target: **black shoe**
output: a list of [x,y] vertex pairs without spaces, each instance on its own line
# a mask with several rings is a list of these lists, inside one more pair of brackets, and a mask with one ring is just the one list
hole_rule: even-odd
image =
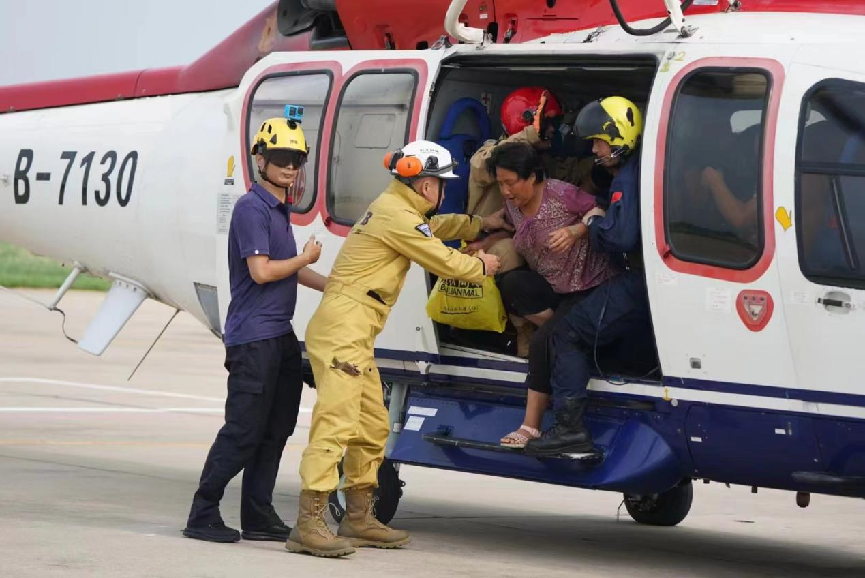
[[259,541],[271,541],[284,542],[287,540],[292,529],[281,521],[279,521],[267,527],[251,530],[243,530],[241,534],[244,540]]
[[228,527],[222,522],[218,522],[205,526],[187,526],[182,532],[185,537],[212,542],[225,543],[231,543],[240,541],[240,533],[235,529]]
[[563,402],[562,406],[556,413],[556,424],[538,438],[530,440],[526,445],[524,450],[526,454],[538,456],[552,456],[571,453],[586,453],[595,451],[590,435],[583,422],[583,415],[587,402],[587,398],[566,398]]

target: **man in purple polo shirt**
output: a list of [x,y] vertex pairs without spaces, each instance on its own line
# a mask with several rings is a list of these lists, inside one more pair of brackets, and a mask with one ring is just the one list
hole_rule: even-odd
[[290,200],[287,194],[307,156],[308,150],[298,118],[275,118],[264,121],[252,144],[261,179],[235,205],[229,232],[229,259],[231,298],[224,333],[226,352],[225,366],[229,373],[225,420],[207,457],[183,534],[191,538],[216,542],[237,542],[242,534],[225,525],[219,510],[219,503],[230,480],[242,470],[241,524],[243,539],[285,541],[291,530],[273,509],[272,496],[281,456],[288,437],[292,434],[296,423],[302,389],[301,351],[291,323],[296,305],[298,283],[322,291],[327,279],[306,267],[319,259],[321,245],[311,238],[298,256],[290,221]]

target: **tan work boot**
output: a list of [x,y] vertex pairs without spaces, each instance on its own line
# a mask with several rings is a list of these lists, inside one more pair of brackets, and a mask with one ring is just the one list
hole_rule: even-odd
[[335,537],[323,518],[328,507],[328,498],[329,492],[319,492],[304,490],[300,494],[298,519],[290,534],[285,546],[288,551],[298,553],[306,552],[318,557],[336,557],[348,555],[355,551],[348,539]]
[[392,529],[378,521],[373,514],[373,487],[351,488],[345,490],[346,509],[343,519],[338,529],[337,536],[348,538],[354,547],[370,546],[378,548],[394,548],[408,544],[411,540],[409,535],[406,531]]

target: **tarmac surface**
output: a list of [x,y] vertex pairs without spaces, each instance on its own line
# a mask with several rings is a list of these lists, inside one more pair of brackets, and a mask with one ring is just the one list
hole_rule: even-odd
[[[332,560],[287,553],[281,544],[271,542],[207,543],[186,539],[180,534],[206,453],[222,421],[225,382],[222,345],[186,313],[177,317],[132,380],[126,377],[174,311],[162,305],[147,301],[101,358],[89,356],[62,336],[61,317],[0,289],[0,578],[121,576],[125,578],[273,576],[376,577],[386,576],[629,577],[865,577],[863,501],[814,495],[809,509],[797,508],[793,493],[698,484],[690,516],[677,528],[654,528],[635,524],[623,509],[617,519],[620,495],[413,467],[400,470],[407,487],[393,526],[411,531],[414,542],[401,550],[362,549],[346,559]],[[298,428],[285,451],[274,504],[290,525],[294,522],[299,491],[298,463],[306,441],[314,391],[305,390]],[[69,336],[79,336],[99,305],[102,294],[72,292],[62,300]],[[228,525],[238,527],[239,478],[229,487],[221,510]],[[48,302],[52,292],[28,291],[29,295]]]

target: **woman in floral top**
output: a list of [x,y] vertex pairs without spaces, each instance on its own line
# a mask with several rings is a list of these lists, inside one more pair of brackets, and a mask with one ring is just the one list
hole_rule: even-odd
[[505,200],[506,216],[515,229],[513,236],[516,249],[525,259],[528,267],[507,272],[497,278],[505,307],[511,315],[524,319],[541,328],[532,336],[528,354],[529,372],[527,377],[528,395],[526,417],[520,428],[502,438],[502,444],[522,448],[528,440],[538,436],[542,418],[550,399],[548,339],[555,320],[566,312],[571,304],[582,295],[615,275],[618,271],[606,252],[593,250],[589,243],[587,228],[581,221],[587,213],[602,215],[594,196],[573,185],[553,179],[546,179],[541,158],[533,148],[523,143],[506,143],[497,148],[487,162],[487,168],[496,178]]

